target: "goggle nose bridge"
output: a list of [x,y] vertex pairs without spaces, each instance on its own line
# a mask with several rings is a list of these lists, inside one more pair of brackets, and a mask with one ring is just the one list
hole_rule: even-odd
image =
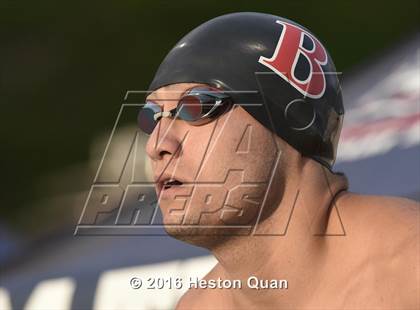
[[156,121],[156,123],[159,119],[160,121],[160,118],[165,117],[172,117],[173,115],[172,111],[174,110],[172,110],[170,111],[156,112],[153,117],[154,117],[154,121]]

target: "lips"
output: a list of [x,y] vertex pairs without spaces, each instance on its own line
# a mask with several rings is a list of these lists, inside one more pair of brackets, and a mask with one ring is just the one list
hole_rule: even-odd
[[167,180],[163,182],[163,190],[169,189],[170,188],[174,186],[178,186],[184,184],[180,181],[175,179],[171,180]]
[[163,175],[162,176],[155,178],[156,182],[156,189],[158,197],[163,193],[163,194],[168,193],[179,188],[184,184],[183,180],[180,179],[173,176],[169,176]]

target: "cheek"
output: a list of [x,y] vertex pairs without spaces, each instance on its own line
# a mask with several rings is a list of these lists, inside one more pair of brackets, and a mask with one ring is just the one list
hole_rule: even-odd
[[186,174],[191,181],[195,181],[195,176],[197,176],[202,168],[209,150],[209,145],[212,139],[212,133],[214,132],[214,128],[216,124],[214,122],[201,126],[188,126],[188,129],[186,130],[184,142],[182,148],[182,153],[179,161],[177,170],[182,171],[182,175]]
[[271,133],[247,114],[238,113],[218,123],[208,147],[204,140],[209,136],[198,133],[194,136],[196,143],[189,146],[184,158],[190,168],[194,159],[188,158],[189,154],[195,154],[199,153],[205,155],[196,180],[198,185],[195,189],[192,199],[192,209],[188,216],[193,222],[203,224],[220,223],[236,225],[252,224],[260,210],[277,161],[280,157],[280,152]]
[[201,170],[198,176],[200,181],[213,182],[223,182],[229,178],[229,174],[236,172],[241,172],[241,181],[246,182],[266,182],[270,179],[271,172],[280,153],[276,145],[273,134],[255,120],[246,112],[241,108],[221,117],[218,122],[210,141]]

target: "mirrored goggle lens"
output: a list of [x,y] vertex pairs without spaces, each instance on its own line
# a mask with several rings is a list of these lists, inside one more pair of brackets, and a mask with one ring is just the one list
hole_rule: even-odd
[[147,134],[151,134],[156,126],[157,125],[157,121],[155,121],[154,117],[155,113],[159,112],[161,111],[159,106],[153,103],[147,103],[140,111],[137,119],[139,128]]
[[197,121],[201,119],[207,115],[215,106],[216,102],[218,99],[214,97],[205,94],[199,95],[201,94],[195,94],[193,95],[188,95],[183,97],[179,103],[177,109],[177,113],[178,117],[184,120],[192,122]]
[[178,105],[177,110],[177,116],[182,119],[186,121],[195,121],[200,119],[203,114],[203,107],[200,99],[198,96],[188,95],[182,98]]

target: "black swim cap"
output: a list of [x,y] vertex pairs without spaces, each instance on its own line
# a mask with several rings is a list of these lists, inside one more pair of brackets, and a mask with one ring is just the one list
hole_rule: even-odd
[[[292,21],[273,15],[249,12],[222,15],[199,26],[183,37],[167,55],[161,64],[149,88],[150,92],[169,84],[194,82],[203,83],[229,91],[234,103],[242,105],[244,109],[263,125],[274,132],[302,154],[318,161],[330,168],[334,164],[344,111],[341,90],[334,64],[327,51],[316,37],[305,28]],[[249,103],[263,103],[263,107],[254,105]]]

